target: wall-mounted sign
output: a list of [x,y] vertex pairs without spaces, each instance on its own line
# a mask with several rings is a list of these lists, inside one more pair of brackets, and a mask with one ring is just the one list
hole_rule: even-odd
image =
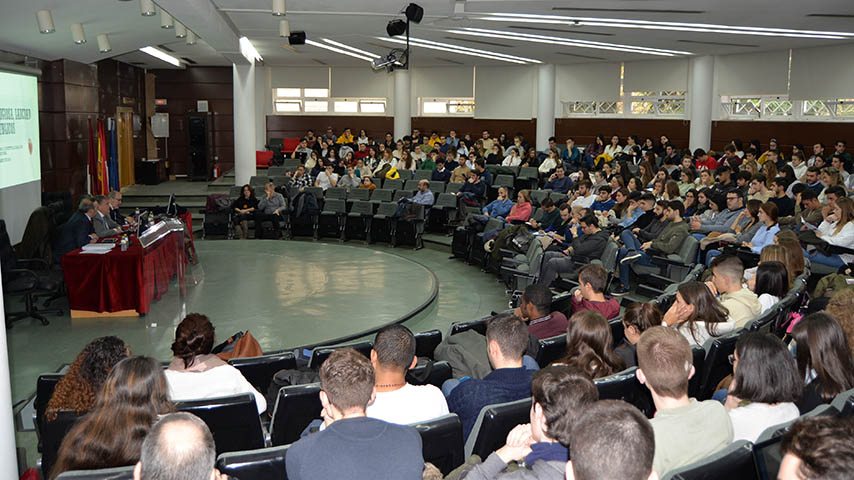
[[197,103],[197,111],[201,113],[204,113],[209,111],[209,107],[208,102],[207,100],[198,100]]
[[154,104],[157,106],[166,106],[168,103],[167,99],[163,98],[165,99],[155,99]]

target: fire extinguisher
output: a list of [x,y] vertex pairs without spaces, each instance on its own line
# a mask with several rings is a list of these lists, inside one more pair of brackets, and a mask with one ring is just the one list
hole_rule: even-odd
[[221,175],[221,170],[217,163],[214,163],[212,171],[212,176],[214,180],[218,179]]

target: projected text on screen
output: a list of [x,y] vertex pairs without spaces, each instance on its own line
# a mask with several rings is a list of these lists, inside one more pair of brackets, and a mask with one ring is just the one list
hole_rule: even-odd
[[34,76],[0,72],[0,188],[26,183],[40,179],[40,166],[37,81]]

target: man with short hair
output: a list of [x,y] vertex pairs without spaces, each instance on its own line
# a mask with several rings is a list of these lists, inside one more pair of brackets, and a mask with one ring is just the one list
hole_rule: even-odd
[[725,165],[714,170],[717,183],[711,187],[711,195],[725,194],[736,189],[737,185],[732,180],[732,169],[728,166]]
[[366,143],[359,143],[357,151],[353,155],[353,160],[364,160],[370,156],[370,152]]
[[485,185],[490,186],[492,185],[493,181],[492,175],[490,171],[486,169],[486,165],[485,161],[481,158],[477,158],[474,162],[474,166],[473,170],[478,172],[480,174],[481,180]]
[[566,480],[577,480],[623,479],[628,480],[658,480],[659,476],[653,469],[653,462],[656,446],[654,431],[650,421],[635,407],[623,401],[617,400],[601,400],[588,407],[573,427],[570,437],[570,443],[572,450],[572,459],[566,464]]
[[[530,423],[516,426],[508,435],[506,444],[491,454],[480,464],[476,465],[461,478],[465,480],[509,479],[550,479],[563,478],[566,462],[569,455],[570,437],[575,424],[585,415],[588,407],[598,400],[598,392],[594,384],[582,371],[563,365],[553,365],[534,373],[532,383],[532,405],[530,411]],[[525,468],[509,473],[502,473],[510,462],[525,460]]]
[[[649,192],[631,192],[629,195],[629,209],[633,209],[619,225],[632,231],[636,229],[641,230],[645,228],[656,218],[655,209],[657,202],[654,195]],[[634,210],[631,204],[633,197],[637,198]],[[639,209],[639,213],[635,212]]]
[[448,405],[450,412],[455,413],[459,416],[463,427],[463,438],[467,438],[471,432],[480,410],[487,405],[508,402],[531,396],[531,379],[534,371],[525,368],[521,362],[528,345],[528,331],[521,319],[511,314],[500,314],[493,317],[488,321],[486,330],[487,356],[494,370],[482,379],[464,379],[448,395]]
[[451,177],[451,173],[446,167],[446,163],[444,158],[440,157],[435,157],[436,169],[432,172],[431,177],[431,181],[447,183]]
[[840,480],[850,478],[854,469],[854,421],[851,417],[841,418],[834,416],[818,416],[811,418],[803,418],[795,423],[783,436],[779,451],[783,456],[777,475],[777,480]]
[[561,152],[561,159],[566,171],[571,173],[580,170],[581,166],[580,163],[581,159],[581,155],[575,147],[575,140],[570,136],[565,142],[565,147]]
[[770,200],[772,193],[766,186],[766,177],[762,174],[754,174],[750,181],[748,193],[748,200],[758,200],[764,203]]
[[846,152],[846,148],[847,142],[843,139],[838,139],[835,144],[835,150],[834,155],[838,155],[842,157],[846,165],[850,164],[851,160],[850,152]]
[[770,190],[771,194],[768,200],[777,205],[779,218],[793,216],[795,212],[795,203],[793,199],[789,197],[786,193],[788,186],[788,180],[782,176],[778,176],[772,180]]
[[604,292],[606,287],[608,274],[602,265],[596,264],[589,264],[580,268],[578,274],[578,288],[574,290],[571,300],[571,311],[572,315],[579,312],[589,310],[595,311],[601,313],[608,321],[618,317],[620,313],[620,304],[614,297],[606,297]]
[[596,199],[590,207],[595,213],[605,215],[613,208],[616,202],[612,197],[611,199],[612,188],[608,185],[604,185],[598,188],[598,194]]
[[359,480],[372,480],[384,478],[420,479],[424,465],[420,435],[413,427],[393,424],[366,416],[366,408],[375,396],[375,373],[369,360],[351,348],[336,349],[321,366],[319,373],[321,388],[320,397],[325,430],[301,438],[289,447],[286,460],[287,478],[291,480],[344,478]]
[[308,141],[306,138],[302,138],[297,146],[292,153],[291,156],[292,159],[296,159],[298,158],[303,160],[307,159],[310,154],[312,150],[308,145]]
[[119,225],[126,225],[130,221],[134,219],[131,216],[125,217],[120,214],[120,209],[122,202],[122,193],[119,191],[111,190],[108,196],[110,210],[109,215],[111,219]]
[[96,235],[100,238],[110,237],[121,233],[121,227],[110,217],[109,202],[106,196],[100,195],[94,197],[94,204],[96,211],[96,215],[93,219],[92,224]]
[[59,264],[62,256],[87,244],[96,242],[98,237],[95,233],[93,225],[93,218],[96,214],[95,206],[90,198],[81,198],[78,206],[78,210],[60,227],[54,246],[54,262]]
[[731,232],[733,226],[739,215],[744,208],[744,197],[735,191],[726,192],[726,202],[727,208],[717,213],[709,220],[704,221],[695,216],[692,220],[690,226],[692,231],[702,234],[707,234],[713,232]]
[[409,424],[426,421],[448,414],[448,408],[446,400],[440,389],[432,385],[412,385],[406,381],[406,372],[417,365],[418,359],[415,355],[416,347],[415,337],[407,327],[399,324],[393,324],[382,329],[376,334],[370,358],[375,374],[375,398],[366,408],[366,416],[397,424]]
[[216,448],[212,434],[206,424],[196,416],[185,412],[166,414],[157,421],[142,443],[139,460],[135,465],[133,475],[134,480],[225,480],[229,478],[214,468],[216,459]]
[[[813,153],[807,161],[807,166],[813,166],[815,162],[816,157],[819,156],[823,158],[825,157],[824,151],[826,146],[822,143],[817,143],[813,145]],[[796,177],[799,179],[801,177]]]
[[578,183],[578,188],[574,194],[568,200],[572,208],[589,208],[596,199],[596,196],[592,190],[592,183],[588,180],[583,180]]
[[733,428],[726,409],[720,402],[709,400],[700,402],[688,396],[688,382],[695,373],[691,348],[686,338],[675,329],[655,325],[641,335],[637,348],[638,366],[636,373],[639,382],[650,390],[657,412],[651,422],[655,438],[655,451],[653,470],[661,476],[672,470],[699,460],[728,446],[733,441]]
[[[347,127],[342,134],[336,140],[336,144],[354,144],[354,137],[349,127]],[[342,156],[343,158],[343,153]]]
[[590,212],[579,221],[583,234],[573,239],[569,247],[562,252],[546,251],[542,261],[541,274],[537,283],[548,286],[555,280],[560,273],[572,273],[575,268],[575,258],[582,257],[587,259],[600,258],[610,238],[607,233],[599,228],[597,218]]
[[[472,170],[462,159],[460,163],[453,171],[451,175],[450,182],[457,183],[464,183],[468,178]],[[453,155],[448,157],[453,158]]]
[[[471,171],[469,175],[469,180],[463,184],[457,193],[458,198],[467,205],[479,205],[486,196],[486,185],[481,181],[479,172],[475,171]],[[459,212],[465,209],[458,209]]]
[[489,218],[495,218],[503,221],[513,207],[514,203],[508,196],[508,190],[506,186],[500,186],[498,189],[498,194],[497,198],[482,208],[482,215],[471,214],[467,215],[465,221],[465,226],[478,231],[482,231],[484,225],[488,222]]
[[806,173],[804,182],[808,188],[816,193],[816,195],[820,195],[824,188],[825,188],[824,184],[820,181],[820,168],[813,166],[808,168]]
[[550,176],[544,187],[546,189],[550,189],[555,192],[567,194],[573,185],[573,181],[565,175],[565,168],[561,163],[555,167],[555,171]]
[[334,169],[332,165],[326,165],[324,171],[320,172],[317,176],[315,180],[315,186],[321,188],[324,192],[330,188],[337,186],[339,178],[338,174],[334,173]]
[[313,186],[313,182],[310,173],[307,172],[304,165],[300,164],[297,168],[296,172],[293,173],[290,187],[296,188],[300,192],[304,191],[304,188],[307,187]]
[[481,138],[484,151],[487,152],[491,152],[494,143],[490,136],[489,130],[483,130],[482,133],[482,138]]
[[743,286],[744,267],[742,262],[736,255],[721,255],[713,260],[711,266],[713,273],[712,280],[706,284],[714,294],[719,295],[721,304],[728,310],[730,321],[734,322],[736,328],[744,327],[749,321],[759,316],[761,312],[761,305],[756,294]]
[[531,228],[538,231],[543,231],[547,228],[552,227],[560,223],[560,218],[558,209],[554,202],[551,198],[547,197],[542,200],[540,206],[544,212],[539,221],[535,220],[533,217],[529,219],[528,223]]
[[819,226],[823,220],[822,211],[822,205],[818,199],[818,196],[812,189],[806,188],[797,194],[795,199],[796,205],[800,205],[800,211],[793,216],[779,218],[778,221],[781,225],[788,225],[799,230],[807,230],[806,224],[810,225],[814,228]]
[[361,183],[361,179],[356,174],[354,166],[346,166],[346,172],[343,176],[338,179],[336,186],[339,188],[345,188],[347,189],[358,188]]
[[[258,205],[253,213],[255,228],[255,239],[263,239],[263,234],[262,221],[271,221],[275,231],[281,239],[280,226],[279,221],[286,213],[286,203],[284,198],[280,193],[276,192],[272,181],[264,185],[265,196],[259,200]],[[331,171],[331,167],[327,167],[327,171]]]
[[565,315],[558,311],[552,311],[551,307],[552,299],[552,294],[547,286],[536,284],[532,284],[525,288],[520,301],[520,305],[513,311],[516,315],[528,324],[528,332],[539,339],[548,338],[566,333],[568,321]]
[[399,217],[404,214],[405,205],[410,203],[423,205],[426,209],[432,206],[434,202],[434,196],[432,191],[430,191],[429,185],[429,181],[425,179],[420,180],[414,197],[402,198],[398,201],[398,207],[395,216]]
[[717,164],[716,160],[708,156],[707,152],[704,150],[699,148],[694,151],[694,158],[696,167],[698,171],[705,170],[713,170],[717,168]]

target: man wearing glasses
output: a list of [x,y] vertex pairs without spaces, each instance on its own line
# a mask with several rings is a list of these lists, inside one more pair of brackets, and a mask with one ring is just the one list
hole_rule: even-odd
[[744,197],[737,191],[726,192],[726,208],[715,214],[709,221],[702,221],[696,216],[691,219],[691,229],[699,239],[712,232],[732,232],[733,225],[741,212],[744,208]]

